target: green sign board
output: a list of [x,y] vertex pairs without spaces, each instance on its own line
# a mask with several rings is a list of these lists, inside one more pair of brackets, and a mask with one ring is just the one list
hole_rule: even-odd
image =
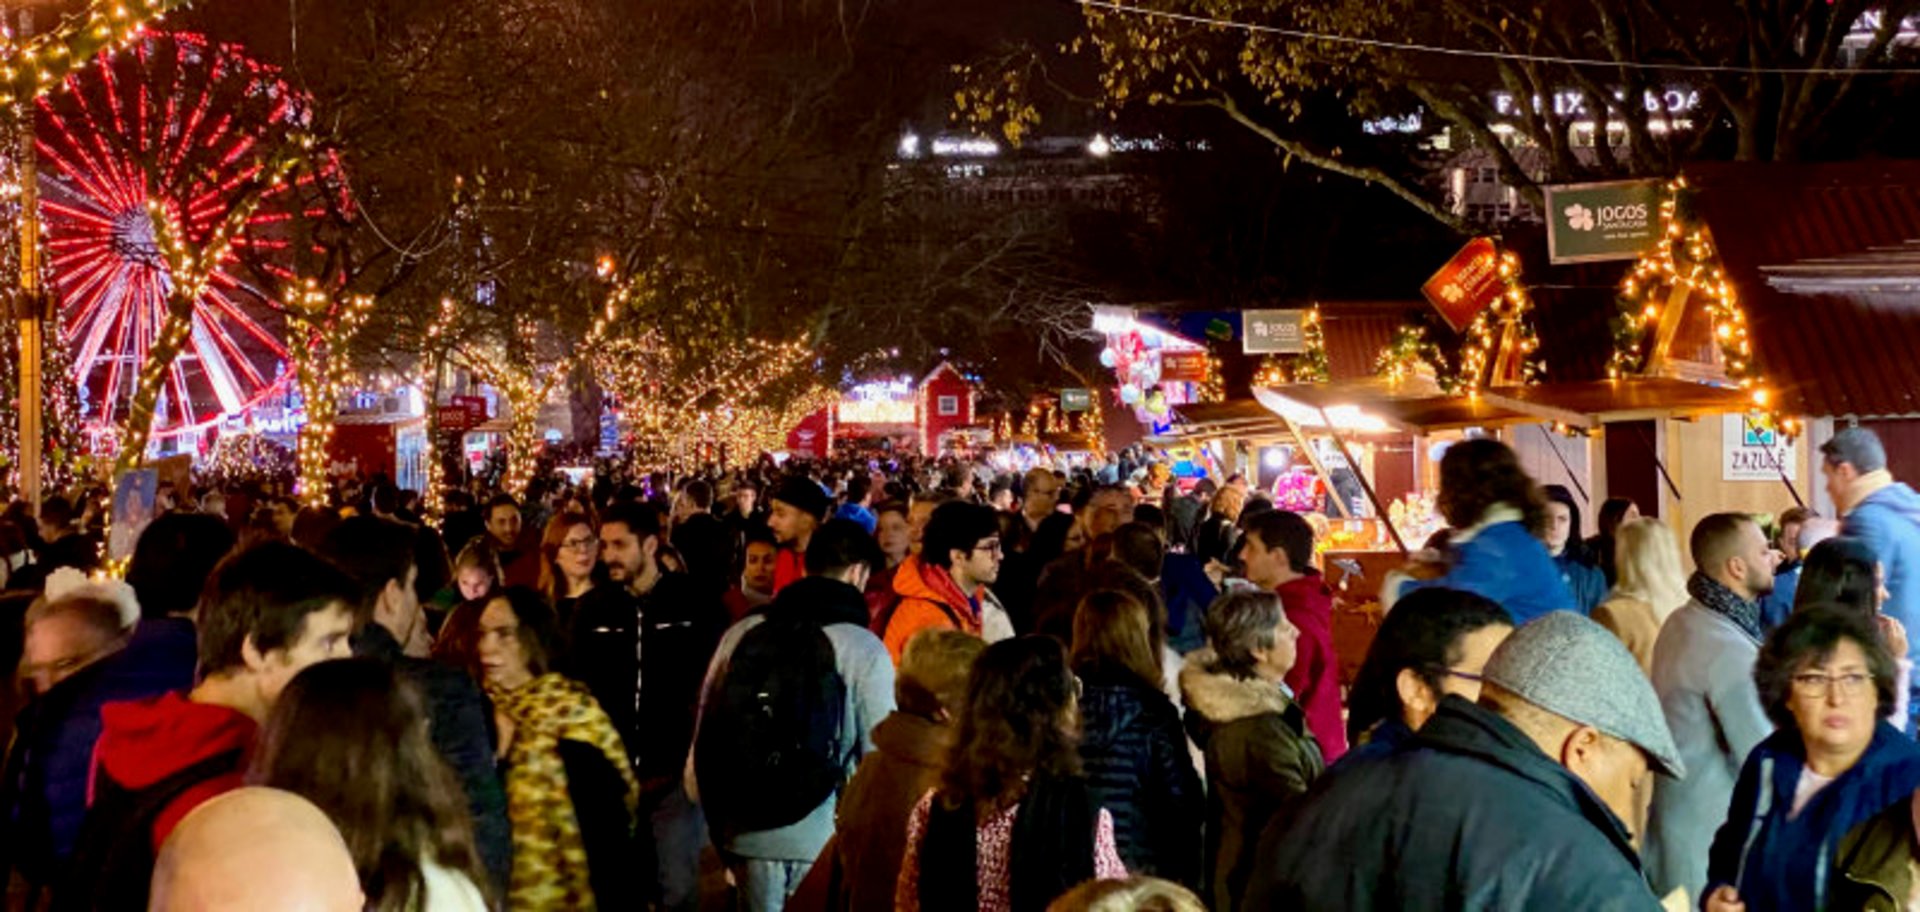
[[1297,354],[1306,352],[1304,332],[1306,310],[1248,310],[1242,312],[1243,330],[1243,354]]
[[1657,242],[1661,230],[1662,182],[1656,179],[1552,186],[1544,187],[1551,260],[1554,264],[1636,259]]
[[1060,404],[1061,409],[1066,412],[1086,412],[1092,409],[1092,397],[1090,389],[1080,388],[1061,389]]

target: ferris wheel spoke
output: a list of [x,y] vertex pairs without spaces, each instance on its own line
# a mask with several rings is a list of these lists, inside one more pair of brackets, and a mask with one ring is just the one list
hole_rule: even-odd
[[[119,209],[144,204],[144,193],[134,189],[145,186],[126,156],[115,154],[113,148],[108,145],[108,137],[96,129],[86,132],[92,141],[92,152],[97,154],[101,173],[120,193],[114,203]],[[77,92],[72,94],[81,114],[90,123],[98,122],[98,116],[85,93]],[[76,142],[76,148],[85,148]],[[116,144],[122,140],[115,139]]]
[[69,319],[68,326],[75,327],[84,325],[99,312],[106,299],[107,294],[112,290],[110,283],[117,278],[124,280],[124,268],[104,262],[90,273],[86,274],[82,282],[74,291],[70,299],[84,302]]
[[194,406],[192,395],[188,385],[185,369],[184,359],[176,358],[170,368],[170,380],[174,390],[175,408],[180,420],[172,423],[174,428],[184,428],[194,425],[198,420],[198,414]]
[[218,290],[210,290],[208,298],[218,309],[223,317],[236,325],[267,348],[275,357],[284,358],[287,354],[287,348],[280,338],[262,326],[229,298]]
[[244,404],[244,398],[240,393],[231,368],[209,323],[201,314],[195,314],[192,325],[191,346],[198,365],[213,391],[223,413],[232,414],[240,411]]

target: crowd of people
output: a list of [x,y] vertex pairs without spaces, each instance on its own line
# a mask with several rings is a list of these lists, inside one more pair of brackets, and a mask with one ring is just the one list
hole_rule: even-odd
[[1336,591],[1321,574],[1314,526],[1230,476],[1183,489],[1126,455],[1088,473],[1041,468],[1009,477],[963,461],[817,464],[573,483],[543,474],[525,494],[453,491],[437,524],[424,521],[418,496],[374,478],[318,508],[259,484],[165,493],[164,510],[140,533],[121,580],[101,575],[97,492],[0,517],[1,646],[20,656],[4,719],[13,732],[0,791],[10,909],[260,910],[865,909],[1651,909],[1760,910],[1920,908],[1920,746],[1914,742],[1911,624],[1920,610],[1920,496],[1893,479],[1872,432],[1851,428],[1824,446],[1827,483],[1841,518],[1785,513],[1771,541],[1752,516],[1718,513],[1699,522],[1686,543],[1627,501],[1606,501],[1590,539],[1570,493],[1536,484],[1497,440],[1460,441],[1441,460],[1438,506],[1449,528],[1381,584],[1384,617],[1350,681],[1333,644]]

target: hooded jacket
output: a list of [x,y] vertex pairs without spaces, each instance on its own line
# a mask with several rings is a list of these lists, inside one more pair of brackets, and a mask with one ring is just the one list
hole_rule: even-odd
[[1289,621],[1300,631],[1296,649],[1296,661],[1284,679],[1306,715],[1308,727],[1319,745],[1328,764],[1336,763],[1348,749],[1342,710],[1338,655],[1334,649],[1331,625],[1332,593],[1319,573],[1314,571],[1279,586],[1277,590]]
[[259,727],[250,717],[224,706],[191,702],[176,692],[145,700],[107,704],[101,710],[102,731],[95,757],[94,777],[106,776],[125,789],[139,791],[202,761],[230,752],[239,755],[233,771],[190,788],[173,801],[156,819],[151,840],[156,854],[175,825],[202,802],[242,786],[246,760],[256,741]]
[[918,799],[938,785],[944,759],[953,739],[953,727],[904,711],[895,711],[872,729],[873,751],[863,759],[841,797],[836,810],[836,834],[809,871],[805,882],[786,905],[789,910],[862,910],[891,908],[906,848],[902,838]]
[[[1890,483],[1872,492],[1850,509],[1843,521],[1842,534],[1861,538],[1871,547],[1883,565],[1886,589],[1891,595],[1883,610],[1898,620],[1909,630],[1920,629],[1920,563],[1920,494],[1905,483]],[[1920,658],[1920,647],[1913,644],[1910,639],[1908,658]]]
[[1080,699],[1081,737],[1079,748],[1085,773],[1096,802],[1112,814],[1118,852],[1131,873],[1161,877],[1192,887],[1199,884],[1204,793],[1189,751],[1178,710],[1154,684],[1123,673],[1083,671],[1084,690]]
[[1662,908],[1647,886],[1625,827],[1583,782],[1544,754],[1527,735],[1496,713],[1449,695],[1435,714],[1401,750],[1371,762],[1346,765],[1310,793],[1285,824],[1266,831],[1244,907],[1251,909],[1433,910],[1555,910],[1634,910],[1654,912]]
[[1212,669],[1216,656],[1209,647],[1190,655],[1179,676],[1187,709],[1187,733],[1204,749],[1207,789],[1203,897],[1219,912],[1235,910],[1255,866],[1254,849],[1262,833],[1280,813],[1283,805],[1305,793],[1324,770],[1323,760],[1299,706],[1288,699],[1280,684],[1256,678],[1244,679]]
[[[702,687],[701,712],[723,682],[731,657],[744,635],[767,618],[794,612],[803,613],[819,625],[833,648],[835,669],[845,686],[846,698],[839,743],[846,746],[846,775],[851,777],[859,761],[873,751],[872,730],[894,710],[894,666],[880,641],[867,629],[867,607],[862,593],[851,585],[825,577],[806,577],[784,588],[772,602],[728,630],[715,650]],[[758,832],[712,832],[714,845],[735,857],[808,863],[817,858],[834,832],[837,796],[829,796],[818,808],[793,824]],[[694,795],[701,789],[726,789],[727,783],[701,783],[694,774],[691,757],[686,766]]]
[[979,637],[983,634],[981,614],[967,594],[962,592],[946,569],[923,563],[917,555],[900,564],[894,577],[894,592],[898,599],[883,633],[884,643],[894,663],[898,664],[908,641],[917,633],[930,629],[956,629]]
[[1815,794],[1796,816],[1789,816],[1798,782],[1805,765],[1804,740],[1798,729],[1783,729],[1766,739],[1747,759],[1735,788],[1726,821],[1712,840],[1705,897],[1720,885],[1733,884],[1749,912],[1836,908],[1829,904],[1844,876],[1839,850],[1848,833],[1895,804],[1903,804],[1920,784],[1920,746],[1885,722],[1879,722],[1866,752],[1854,765]]
[[1920,860],[1920,791],[1914,797],[1897,802],[1866,823],[1854,829],[1841,843],[1839,857],[1845,880],[1834,883],[1830,896],[1832,908],[1876,912],[1902,912],[1907,908],[1915,880],[1916,862]]

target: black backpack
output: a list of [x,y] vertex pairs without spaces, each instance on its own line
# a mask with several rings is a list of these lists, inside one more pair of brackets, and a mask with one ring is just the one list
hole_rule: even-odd
[[127,789],[102,772],[96,779],[94,800],[84,817],[69,866],[70,880],[55,895],[50,912],[138,912],[147,908],[156,855],[152,843],[153,827],[171,803],[193,787],[240,769],[242,752],[232,751],[204,759],[142,789]]
[[836,668],[834,647],[819,623],[799,616],[768,617],[741,636],[702,717],[695,752],[695,767],[703,810],[711,828],[723,833],[759,832],[792,824],[806,817],[837,791],[844,782],[851,746],[840,743],[848,691]]

